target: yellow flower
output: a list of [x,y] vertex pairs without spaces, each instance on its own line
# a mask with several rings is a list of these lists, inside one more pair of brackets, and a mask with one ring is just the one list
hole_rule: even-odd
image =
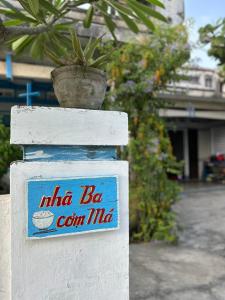
[[144,136],[143,132],[139,132],[138,134],[138,138],[143,139],[144,137]]
[[143,61],[143,68],[146,69],[149,67],[149,60],[146,58],[144,58]]
[[157,70],[155,74],[157,84],[158,83],[160,83],[161,76],[160,71],[161,70]]
[[117,67],[113,67],[111,72],[112,76],[112,80],[113,78],[114,80],[119,78],[122,74],[121,69]]
[[138,116],[134,117],[133,121],[134,125],[137,125],[138,121],[138,117],[136,117]]
[[128,61],[128,57],[129,59],[128,54],[127,56],[124,52],[120,57],[120,61],[123,63],[129,62]]
[[165,70],[163,66],[161,64],[159,71],[161,76],[163,76],[165,74]]

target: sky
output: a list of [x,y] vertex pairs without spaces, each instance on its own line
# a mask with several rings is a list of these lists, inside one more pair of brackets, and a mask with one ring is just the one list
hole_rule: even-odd
[[[196,48],[198,37],[198,28],[205,25],[209,23],[214,23],[220,18],[225,18],[225,0],[185,0],[185,12],[186,20],[191,19],[194,21],[194,24],[190,25],[190,38],[191,42]],[[203,46],[203,49],[194,49],[192,52],[192,59],[199,65],[206,68],[216,68],[217,64],[216,59],[210,58],[207,54],[207,48]],[[189,25],[189,21],[188,22]]]

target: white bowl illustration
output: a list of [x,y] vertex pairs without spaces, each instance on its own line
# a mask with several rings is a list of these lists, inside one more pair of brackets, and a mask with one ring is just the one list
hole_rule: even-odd
[[32,221],[34,226],[41,230],[49,228],[52,224],[54,219],[54,214],[50,211],[38,211],[33,214]]

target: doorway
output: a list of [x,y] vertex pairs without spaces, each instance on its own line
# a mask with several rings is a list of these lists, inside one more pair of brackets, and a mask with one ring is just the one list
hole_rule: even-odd
[[192,179],[197,179],[199,178],[198,165],[198,130],[196,129],[190,129],[188,130],[188,134],[189,160],[189,178]]
[[177,130],[179,131],[170,131],[168,132],[170,139],[173,151],[173,155],[175,156],[178,161],[180,161],[184,160],[184,146],[183,139],[184,139],[183,135],[184,135],[182,130]]

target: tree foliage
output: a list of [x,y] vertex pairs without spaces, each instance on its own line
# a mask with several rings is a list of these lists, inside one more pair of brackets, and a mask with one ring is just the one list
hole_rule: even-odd
[[130,164],[130,216],[131,240],[147,241],[153,239],[164,239],[168,241],[173,241],[177,238],[174,231],[175,227],[175,218],[171,208],[177,199],[179,194],[179,188],[176,182],[170,180],[168,176],[172,174],[178,174],[180,171],[180,164],[175,160],[165,126],[165,122],[159,115],[159,108],[162,108],[164,104],[158,97],[158,92],[164,90],[169,82],[179,80],[178,69],[189,59],[189,48],[187,44],[187,34],[184,26],[178,26],[174,28],[160,28],[156,29],[155,34],[143,40],[137,44],[124,45],[114,53],[112,61],[108,68],[108,77],[110,78],[111,90],[107,104],[111,108],[128,112],[129,118],[129,123],[130,141],[128,150],[121,152],[122,157],[129,158]]
[[18,146],[10,145],[10,130],[2,124],[0,124],[0,178],[6,173],[8,169],[11,162],[20,159],[22,159],[22,152],[20,148]]
[[199,31],[200,35],[200,40],[203,44],[210,45],[208,52],[209,55],[217,59],[221,68],[224,73],[223,75],[225,79],[225,18],[222,20],[218,20],[217,24],[213,25],[212,24],[208,24],[200,29]]
[[[166,21],[166,18],[156,10],[156,7],[161,8],[165,8],[160,0],[147,0],[143,3],[137,0],[125,0],[121,1],[113,0],[39,0],[32,1],[28,0],[20,0],[14,1],[0,0],[1,7],[0,14],[4,17],[4,21],[0,25],[0,39],[7,42],[18,55],[25,51],[29,51],[32,57],[37,58],[43,58],[46,53],[46,49],[52,51],[56,57],[61,54],[60,50],[65,46],[69,44],[68,35],[69,28],[78,22],[73,15],[73,10],[79,8],[83,5],[89,6],[84,17],[83,22],[84,27],[89,28],[94,21],[94,17],[95,13],[101,16],[112,35],[116,39],[115,31],[117,27],[117,22],[118,18],[122,19],[130,30],[135,33],[139,33],[139,24],[143,25],[148,29],[152,31],[155,27],[152,19]],[[116,12],[116,18],[112,18],[111,11]]]

